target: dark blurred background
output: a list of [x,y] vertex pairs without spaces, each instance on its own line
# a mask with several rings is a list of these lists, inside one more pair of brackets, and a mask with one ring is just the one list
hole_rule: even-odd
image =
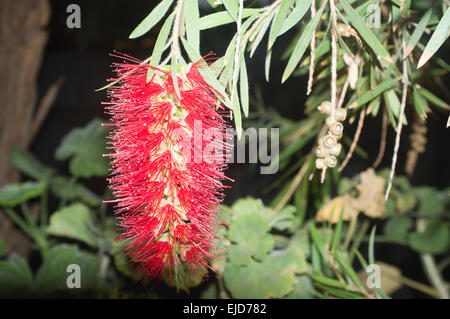
[[[101,102],[106,100],[106,91],[94,92],[106,83],[107,78],[112,77],[111,64],[114,60],[109,54],[116,50],[133,56],[142,60],[150,56],[160,26],[153,28],[151,32],[138,39],[131,40],[127,37],[137,24],[148,14],[159,1],[139,0],[128,1],[120,0],[48,0],[50,16],[47,28],[48,40],[44,47],[41,66],[37,68],[37,102],[58,79],[63,76],[64,83],[34,139],[30,141],[29,148],[41,161],[62,171],[68,171],[66,164],[54,160],[54,153],[63,136],[76,126],[83,126],[95,117],[106,118]],[[253,58],[247,60],[251,91],[258,86],[262,89],[265,104],[273,107],[286,117],[296,120],[303,118],[304,103],[306,99],[306,78],[292,78],[282,86],[279,82],[286,63],[279,58],[296,33],[292,31],[281,37],[272,54],[271,80],[268,84],[264,78],[264,53],[261,46]],[[445,128],[448,114],[434,112],[428,116],[427,151],[421,155],[411,184],[429,185],[440,188],[448,186],[450,171],[448,152],[448,132]],[[259,175],[259,170],[247,164],[231,165],[227,175],[235,180],[231,188],[226,191],[225,204],[230,204],[237,199],[249,195],[262,198],[267,204],[272,197],[261,195],[261,190],[272,182],[276,176]],[[380,115],[376,118],[369,117],[366,121],[359,145],[371,155],[367,161],[355,155],[344,172],[345,176],[353,176],[371,165],[376,156],[379,146],[381,119]],[[406,248],[389,245],[389,250],[382,244],[378,244],[376,252],[378,257],[403,269],[405,276],[422,280],[423,274],[418,256]],[[236,28],[231,25],[203,32],[201,45],[202,55],[212,51],[220,57],[224,52]],[[73,3],[81,7],[81,29],[70,29],[66,26],[67,6]],[[409,143],[407,126],[404,132],[399,154],[398,173],[402,174]],[[20,3],[39,14],[35,4],[45,0],[0,1],[2,10],[7,10],[9,6],[16,6]],[[380,167],[389,167],[394,143],[394,132],[390,128],[385,157]],[[100,178],[84,181],[92,190],[101,194],[106,186],[105,180]],[[27,16],[0,20],[0,35],[7,30],[6,21],[27,24]],[[404,288],[397,292],[398,297],[423,297],[420,293]],[[449,50],[447,46],[438,52],[441,57],[448,61]],[[6,77],[2,71],[2,86],[11,80],[11,73]],[[346,127],[347,134],[352,137],[356,124]],[[448,98],[437,88],[435,93],[449,103]],[[202,14],[212,10],[204,0]],[[14,55],[14,51],[10,49],[3,53]],[[448,75],[442,82],[448,83]],[[0,17],[9,13],[2,11]],[[6,46],[2,40],[0,46]],[[6,115],[2,110],[1,117]]]

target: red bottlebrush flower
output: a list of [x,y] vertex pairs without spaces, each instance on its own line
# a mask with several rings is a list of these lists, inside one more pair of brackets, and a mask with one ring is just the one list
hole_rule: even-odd
[[[111,157],[112,173],[109,179],[110,186],[116,198],[116,212],[119,216],[119,225],[123,230],[122,237],[128,244],[126,250],[132,262],[138,264],[138,268],[147,278],[160,278],[168,275],[177,281],[184,270],[201,275],[206,270],[214,249],[215,231],[219,225],[215,218],[222,195],[226,153],[226,119],[217,109],[222,107],[213,90],[204,80],[198,70],[202,61],[182,67],[177,67],[179,95],[175,91],[170,68],[156,69],[150,82],[146,83],[148,65],[142,63],[115,63],[116,72],[121,81],[109,89],[108,94],[111,101],[106,108],[115,128],[110,137],[113,153]],[[126,57],[130,62],[140,62]]]

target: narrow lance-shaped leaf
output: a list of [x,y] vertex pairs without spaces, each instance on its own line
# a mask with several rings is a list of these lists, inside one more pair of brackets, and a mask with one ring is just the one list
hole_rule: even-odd
[[[223,11],[221,12],[214,13],[201,17],[199,20],[199,29],[204,30],[216,27],[230,23],[234,22],[233,18],[232,18],[228,12]],[[261,11],[261,9],[251,8],[243,9],[242,14],[242,19],[246,18],[255,14]]]
[[372,90],[365,93],[355,101],[346,107],[348,108],[357,108],[369,102],[376,97],[381,94],[385,91],[391,88],[398,82],[400,78],[395,78],[397,79],[393,79],[387,80],[382,82],[378,85]]
[[290,30],[290,29],[300,21],[309,9],[311,5],[312,0],[297,0],[296,6],[294,10],[289,14],[284,23],[279,34],[277,35],[279,36]]
[[413,32],[411,37],[407,45],[403,58],[404,59],[411,53],[417,44],[424,32],[432,13],[432,9],[429,9],[421,19]]
[[185,19],[187,40],[193,48],[199,51],[200,47],[200,36],[199,21],[199,17],[198,0],[185,0],[185,14],[187,18]]
[[[157,66],[160,62],[163,51],[170,32],[170,29],[175,15],[173,12],[166,20],[162,27],[160,31],[153,50],[149,65],[152,66]],[[150,80],[154,72],[153,68],[149,67],[147,74],[147,80],[146,78],[147,84]]]
[[238,17],[238,13],[239,9],[238,4],[238,0],[222,0],[223,3],[226,9],[232,18],[236,21]]
[[291,3],[291,0],[282,0],[281,4],[274,19],[272,27],[269,36],[268,47],[269,51],[272,47],[281,30],[286,19],[287,14]]
[[450,6],[446,11],[445,15],[443,17],[440,21],[437,27],[432,36],[427,44],[423,53],[419,60],[417,69],[425,64],[436,52],[442,45],[449,36],[450,24]]
[[253,41],[251,45],[251,48],[250,57],[252,57],[255,51],[260,43],[262,39],[266,33],[268,28],[269,28],[270,24],[275,13],[276,12],[271,12],[264,20],[264,22],[262,22],[261,26],[257,32],[258,32],[257,36],[256,37]]
[[[228,96],[225,91],[225,89],[221,83],[217,79],[213,72],[209,68],[205,66],[198,69],[201,74],[209,85],[210,85],[216,90],[218,94],[218,98],[228,107],[232,110],[232,105],[230,100]],[[189,57],[193,61],[198,61],[202,59],[199,53],[194,50],[187,42],[184,38],[181,38],[184,47]]]
[[374,52],[376,54],[385,62],[392,63],[393,61],[388,52],[369,28],[364,21],[360,16],[351,6],[347,0],[341,0],[340,3],[344,9],[350,22],[354,27],[361,37],[370,47]]
[[162,0],[151,12],[133,31],[128,38],[133,39],[142,36],[153,28],[164,16],[173,2],[173,0]]
[[308,23],[299,39],[298,40],[291,56],[289,59],[287,66],[283,74],[282,79],[282,84],[286,81],[292,73],[300,61],[304,54],[310,42],[314,32],[320,20],[320,16],[321,16],[325,6],[327,2],[325,2],[317,13],[312,20]]
[[240,70],[240,93],[242,108],[243,112],[246,118],[248,116],[249,108],[249,92],[248,77],[245,60],[243,53],[242,52],[240,59],[241,63]]

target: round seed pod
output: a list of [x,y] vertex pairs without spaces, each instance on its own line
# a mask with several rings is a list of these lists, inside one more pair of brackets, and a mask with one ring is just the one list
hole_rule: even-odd
[[340,143],[338,143],[334,145],[330,148],[329,153],[330,154],[336,156],[340,154],[342,147]]
[[336,120],[330,116],[329,117],[328,116],[326,120],[326,124],[329,128],[330,127],[337,122],[336,121]]
[[338,136],[342,135],[343,131],[343,127],[342,123],[338,122],[335,122],[335,123],[331,125],[329,129],[332,134],[336,136]]
[[318,110],[323,114],[329,114],[331,111],[332,107],[330,102],[328,101],[324,101],[318,106]]
[[324,159],[320,158],[318,159],[316,159],[315,165],[317,169],[325,169],[326,167],[326,165]]
[[327,156],[324,161],[325,165],[330,168],[332,168],[336,166],[337,162],[337,160],[335,156]]
[[326,148],[322,146],[318,146],[315,153],[317,158],[323,158],[327,156],[329,152],[330,151]]
[[330,148],[337,143],[336,137],[332,135],[328,134],[325,136],[324,136],[322,141],[323,145],[327,148]]
[[344,121],[346,117],[347,113],[347,110],[344,108],[339,108],[335,110],[335,117],[336,121]]

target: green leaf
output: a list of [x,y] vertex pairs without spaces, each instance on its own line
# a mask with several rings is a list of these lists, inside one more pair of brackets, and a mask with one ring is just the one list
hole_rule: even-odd
[[360,97],[355,101],[348,105],[346,108],[357,108],[369,102],[373,99],[381,94],[385,91],[393,87],[398,82],[400,78],[395,78],[397,79],[392,79],[386,80],[382,82],[373,89],[366,92]]
[[312,0],[307,0],[305,1],[301,0],[297,0],[296,2],[296,6],[293,11],[289,14],[284,22],[280,32],[279,32],[278,36],[282,35],[283,34],[288,31],[302,19],[311,6]]
[[269,255],[262,263],[251,260],[247,266],[243,267],[236,266],[230,263],[227,264],[224,271],[224,278],[226,286],[234,298],[250,298],[255,299],[276,298],[280,298],[286,295],[292,291],[295,281],[295,272],[298,267],[299,262],[302,258],[302,254],[298,251],[292,250]]
[[149,83],[154,73],[154,69],[150,66],[158,66],[167,41],[175,14],[173,13],[168,16],[168,17],[164,23],[158,35],[152,54],[149,64],[149,68],[148,69],[146,82]]
[[446,211],[446,205],[448,205],[450,200],[449,197],[445,191],[439,192],[435,189],[431,187],[427,186],[422,186],[420,187],[415,187],[413,190],[413,194],[418,198],[419,202],[419,206],[417,211],[419,216],[428,217],[434,216],[435,217],[445,213]]
[[403,216],[399,217],[393,217],[385,224],[384,229],[384,235],[392,241],[397,243],[404,244],[408,243],[408,234],[409,230],[413,227],[414,223],[410,218]]
[[15,168],[22,173],[37,180],[44,180],[54,172],[53,168],[43,165],[30,151],[21,150],[17,148],[12,148],[10,155],[11,162],[14,167]]
[[374,226],[370,234],[368,252],[368,257],[370,265],[375,263],[374,248],[375,240],[376,226]]
[[430,18],[432,13],[432,9],[429,9],[425,14],[420,20],[418,24],[414,30],[412,35],[407,44],[406,49],[403,56],[403,59],[407,58],[408,54],[409,56],[419,41],[423,34]]
[[257,30],[257,34],[254,40],[252,41],[251,46],[250,57],[254,56],[253,55],[260,43],[267,31],[271,23],[272,19],[275,14],[273,10],[268,16],[263,19],[265,20],[261,23],[261,27]]
[[274,246],[274,238],[267,232],[270,230],[270,226],[261,216],[254,214],[245,214],[234,220],[232,225],[229,230],[228,235],[229,240],[237,244],[231,246],[228,251],[228,255],[232,263],[236,265],[247,265],[251,260],[251,256],[258,260],[264,260],[268,252],[272,250]]
[[378,57],[380,59],[388,63],[393,63],[393,61],[386,49],[368,27],[365,22],[360,16],[351,6],[347,0],[342,0],[338,2],[340,3],[344,9],[350,22],[359,34],[364,41],[365,41]]
[[294,286],[293,287],[293,291],[288,294],[288,295],[283,298],[288,299],[312,299],[314,295],[313,292],[313,287],[312,280],[306,275],[302,275],[300,276],[296,276],[294,280],[295,280]]
[[269,36],[268,45],[268,49],[269,51],[272,47],[276,39],[279,35],[283,26],[284,22],[285,24],[287,14],[289,10],[292,0],[282,0],[279,9],[278,9],[271,28]]
[[439,254],[446,252],[449,246],[450,237],[449,236],[449,227],[447,223],[442,220],[435,219],[429,221],[424,232],[415,232],[410,234],[408,238],[409,244],[411,248],[420,253]]
[[78,183],[73,183],[68,177],[58,176],[51,179],[50,184],[50,188],[54,195],[55,195],[62,199],[69,200],[73,200],[78,199],[91,206],[97,206],[101,204],[101,199],[99,196],[83,185]]
[[151,12],[133,31],[128,38],[133,39],[139,37],[143,35],[149,31],[164,17],[173,2],[173,0],[162,0]]
[[237,21],[239,8],[239,1],[237,0],[222,0],[223,3],[230,16],[232,17],[234,21]]
[[314,31],[319,23],[322,13],[327,2],[326,1],[318,11],[314,17],[306,26],[303,32],[299,38],[296,44],[292,54],[289,59],[288,63],[282,77],[282,84],[286,81],[295,69],[303,56],[306,50],[309,45],[313,35]]
[[57,160],[65,160],[72,157],[69,168],[73,175],[88,178],[94,176],[104,176],[108,174],[108,159],[102,155],[106,149],[106,136],[109,130],[108,128],[102,125],[102,121],[98,119],[94,119],[83,128],[75,128],[64,137],[56,151],[55,156]]
[[241,65],[240,68],[240,93],[242,108],[245,117],[249,116],[248,115],[249,109],[249,91],[248,78],[245,60],[244,54],[242,52],[240,60]]
[[443,44],[449,36],[450,24],[450,7],[449,7],[440,21],[438,25],[430,39],[427,44],[424,51],[421,56],[419,60],[417,68],[419,68],[425,64],[437,51]]
[[[210,68],[205,66],[198,69],[200,73],[208,84],[212,86],[217,93],[217,97],[228,107],[231,109],[233,108],[230,100],[227,94],[226,94],[224,86],[218,81],[214,73],[210,69]],[[200,61],[202,58],[199,53],[194,50],[183,38],[181,38],[185,49],[191,61]]]
[[14,253],[9,257],[8,262],[4,261],[0,261],[0,296],[8,297],[9,298],[13,295],[23,294],[23,292],[31,289],[33,284],[33,276],[30,268],[27,263],[25,259]]
[[94,218],[88,207],[78,203],[62,208],[51,215],[50,219],[50,223],[46,231],[52,235],[70,238],[82,241],[91,246],[94,247],[98,244],[98,239],[91,230],[94,229]]
[[[231,23],[235,21],[233,19],[228,12],[223,11],[204,16],[199,19],[199,26],[200,30],[204,30]],[[262,10],[260,9],[249,8],[243,10],[242,15],[242,19],[253,15],[258,13]]]
[[41,182],[26,182],[20,183],[10,184],[0,188],[0,206],[9,207],[13,207],[25,202],[32,198],[38,197],[44,192],[45,188],[45,183]]
[[41,294],[55,293],[58,291],[71,291],[67,287],[67,277],[71,274],[67,272],[67,267],[72,264],[80,265],[81,275],[81,290],[90,290],[95,288],[99,284],[98,269],[98,260],[95,255],[85,252],[80,251],[77,245],[72,245],[62,244],[53,247],[45,258],[36,275],[35,286],[37,291]]
[[194,48],[200,52],[200,36],[199,21],[199,17],[198,0],[185,0],[184,8],[185,12],[186,20],[185,18],[187,42]]
[[[394,89],[387,90],[389,91],[384,92],[384,97],[386,104],[387,109],[389,114],[391,114],[391,122],[394,122],[392,125],[397,126],[393,124],[396,123],[392,117],[392,113],[398,120],[400,116],[401,107],[401,103]],[[403,124],[407,126],[407,123],[406,116],[403,116]]]

